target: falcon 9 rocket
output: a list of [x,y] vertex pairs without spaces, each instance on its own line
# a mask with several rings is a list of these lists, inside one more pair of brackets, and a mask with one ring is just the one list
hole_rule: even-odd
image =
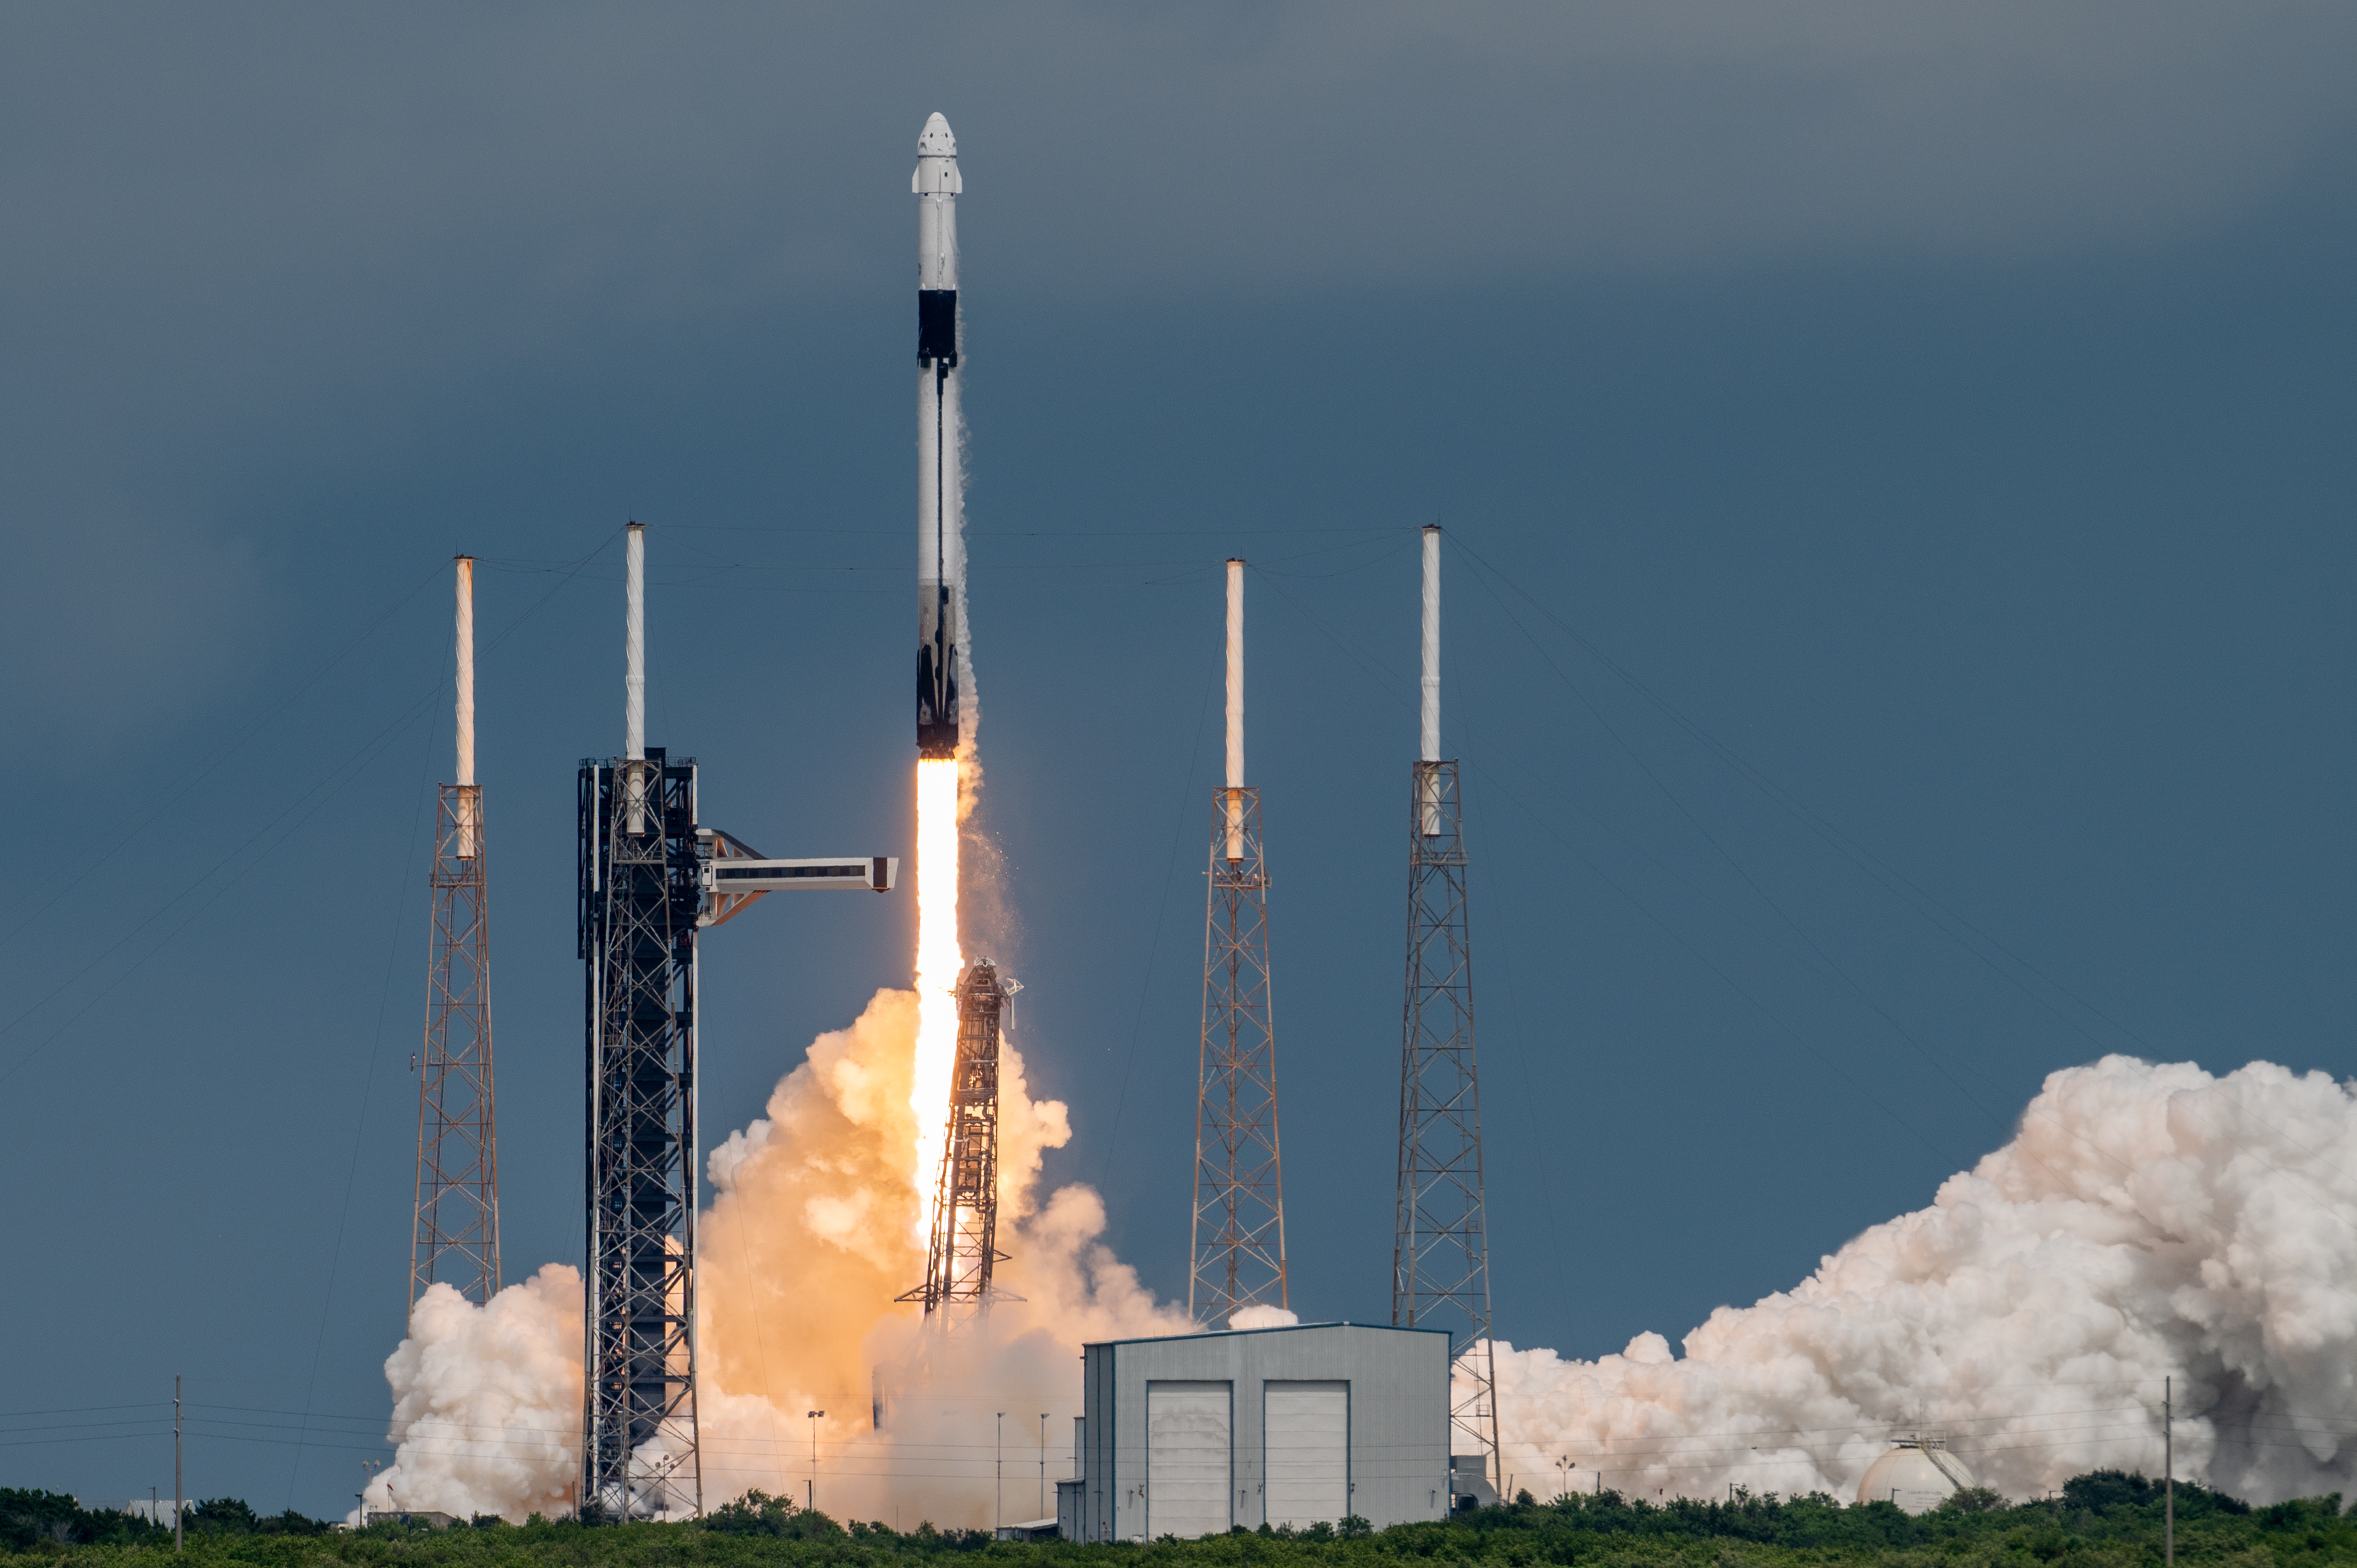
[[958,616],[963,598],[962,502],[958,273],[955,202],[962,187],[954,138],[943,115],[931,115],[920,134],[912,188],[919,199],[918,357],[919,378],[919,646],[917,666],[917,740],[920,758],[947,758],[955,756],[960,736],[958,674]]

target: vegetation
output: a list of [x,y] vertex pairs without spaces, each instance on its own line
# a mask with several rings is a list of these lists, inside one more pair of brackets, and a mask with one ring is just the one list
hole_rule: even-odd
[[[173,1564],[171,1530],[113,1510],[88,1511],[60,1494],[0,1489],[0,1568],[923,1568],[920,1560],[956,1556],[984,1559],[967,1568],[1502,1568],[1566,1564],[1640,1568],[1835,1568],[1870,1563],[1912,1568],[2149,1568],[2161,1563],[2161,1486],[2146,1477],[2104,1470],[2073,1478],[2056,1498],[2013,1506],[1985,1488],[1961,1494],[1932,1513],[1910,1518],[1887,1502],[1845,1507],[1822,1494],[1787,1499],[1768,1496],[1652,1504],[1607,1492],[1537,1502],[1523,1491],[1512,1505],[1373,1532],[1362,1521],[1144,1544],[997,1543],[987,1531],[839,1522],[756,1490],[694,1523],[609,1526],[539,1519],[516,1527],[488,1517],[447,1530],[393,1521],[349,1531],[291,1513],[263,1519],[237,1499],[212,1499],[191,1508],[185,1563]],[[2177,1554],[2189,1568],[2290,1568],[2357,1561],[2357,1519],[2343,1518],[2339,1495],[2257,1508],[2187,1482],[2177,1486]]]

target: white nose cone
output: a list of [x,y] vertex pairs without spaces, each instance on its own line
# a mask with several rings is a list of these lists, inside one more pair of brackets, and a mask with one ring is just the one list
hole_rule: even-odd
[[920,195],[957,195],[962,189],[954,136],[944,116],[938,112],[931,114],[919,138],[917,168],[912,177],[912,193]]

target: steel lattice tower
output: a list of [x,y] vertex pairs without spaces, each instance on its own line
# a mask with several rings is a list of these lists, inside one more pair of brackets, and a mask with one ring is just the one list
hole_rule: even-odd
[[899,862],[889,855],[770,860],[733,836],[697,824],[697,765],[644,745],[643,530],[628,527],[625,757],[582,763],[578,781],[578,950],[586,966],[587,1241],[582,1514],[613,1520],[701,1513],[702,1490],[696,1383],[694,1271],[699,1165],[696,1091],[698,930],[724,923],[771,891],[891,890]]
[[1243,560],[1228,564],[1227,682],[1227,783],[1215,792],[1215,824],[1210,851],[1189,1309],[1199,1321],[1223,1325],[1237,1309],[1251,1305],[1288,1306],[1265,898],[1267,887],[1258,790],[1243,783]]
[[579,951],[585,961],[588,1111],[584,1473],[579,1507],[618,1519],[702,1511],[695,1390],[694,1270],[698,1165],[695,1079],[696,937],[702,896],[696,823],[696,767],[644,746],[643,530],[634,522],[628,530],[625,757],[583,763],[579,777]]
[[580,777],[583,857],[581,951],[587,962],[589,1306],[583,1500],[612,1519],[699,1512],[702,1506],[693,1332],[698,1151],[695,1082],[696,934],[700,898],[695,832],[696,767],[651,747],[641,757],[585,763]]
[[922,1303],[928,1320],[939,1314],[945,1327],[962,1316],[985,1316],[995,1300],[1020,1299],[993,1285],[994,1265],[1007,1256],[996,1251],[998,1091],[1002,1010],[1012,987],[1000,980],[994,963],[985,957],[970,965],[957,985],[959,1031],[925,1283],[897,1299]]
[[413,1303],[433,1283],[447,1283],[477,1305],[487,1302],[500,1287],[483,806],[475,774],[471,557],[459,556],[456,564],[456,692],[457,783],[440,786],[436,856],[430,875],[433,908],[422,1069],[414,1217],[409,1299]]
[[[1438,527],[1424,530],[1422,757],[1413,774],[1393,1319],[1396,1326],[1449,1327],[1454,1348],[1450,1454],[1479,1463],[1486,1478],[1497,1468],[1498,1428],[1467,895],[1467,861],[1461,830],[1458,764],[1438,758]],[[1457,1492],[1472,1490],[1460,1472]]]

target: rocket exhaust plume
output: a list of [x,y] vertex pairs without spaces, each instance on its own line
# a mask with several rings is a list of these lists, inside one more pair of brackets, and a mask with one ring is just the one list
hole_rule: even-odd
[[963,965],[959,944],[957,900],[960,849],[958,762],[953,758],[922,758],[917,767],[919,936],[915,972],[919,1009],[909,1106],[917,1120],[916,1163],[909,1176],[920,1199],[912,1225],[919,1244],[929,1239],[934,1219],[935,1177],[942,1156],[943,1118],[955,1057],[958,1026],[955,987]]

